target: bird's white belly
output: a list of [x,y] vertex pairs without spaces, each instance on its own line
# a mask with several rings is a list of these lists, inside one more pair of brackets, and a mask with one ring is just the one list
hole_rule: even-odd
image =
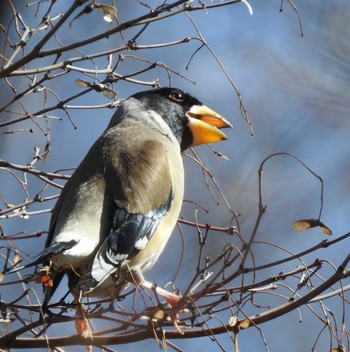
[[[66,250],[59,254],[55,255],[51,258],[52,261],[56,267],[64,268],[73,267],[78,267],[89,260],[95,251],[98,242],[86,239],[81,237],[76,241],[79,243],[70,249]],[[59,242],[63,241],[66,242],[66,238],[70,238],[71,240],[77,237],[75,233],[63,232],[57,237],[55,242]]]
[[77,267],[84,265],[93,257],[100,242],[100,216],[96,216],[90,221],[79,221],[72,223],[68,222],[59,232],[54,239],[54,242],[69,242],[74,240],[78,243],[71,248],[66,250],[61,253],[54,256],[51,259],[55,266],[60,268]]

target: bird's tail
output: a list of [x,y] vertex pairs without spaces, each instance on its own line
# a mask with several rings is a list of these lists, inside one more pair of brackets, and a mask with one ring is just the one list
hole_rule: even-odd
[[2,273],[3,275],[7,275],[16,273],[25,269],[42,264],[42,260],[37,259],[37,260],[34,261],[25,265],[18,267],[13,267],[12,269],[8,270],[5,269]]
[[65,274],[65,272],[57,272],[52,275],[51,274],[52,282],[49,286],[44,284],[44,300],[42,306],[43,312],[46,313],[48,309],[49,302],[59,285]]

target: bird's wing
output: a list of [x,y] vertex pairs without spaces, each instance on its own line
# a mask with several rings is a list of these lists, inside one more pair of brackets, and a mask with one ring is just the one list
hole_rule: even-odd
[[[89,292],[116,270],[124,260],[130,260],[146,246],[162,220],[171,208],[173,197],[173,190],[168,157],[165,144],[157,140],[151,139],[146,136],[138,141],[133,140],[132,143],[127,143],[122,147],[118,145],[114,147],[108,143],[110,160],[106,163],[105,177],[106,191],[112,198],[114,205],[111,216],[110,228],[107,239],[103,242],[94,259],[91,270],[79,284],[79,290]],[[123,139],[130,140],[127,134]]]
[[[88,237],[86,241],[99,243],[100,234],[99,227],[100,217],[97,213],[102,213],[104,192],[104,186],[101,187],[101,183],[102,176],[96,177],[102,174],[103,164],[102,152],[103,148],[103,135],[94,144],[90,149],[86,156],[66,184],[52,212],[48,235],[45,245],[45,249],[38,255],[34,263],[36,265],[40,263],[46,265],[51,265],[51,261],[56,255],[60,255],[60,264],[56,265],[53,271],[50,275],[52,279],[52,286],[44,286],[44,291],[45,297],[43,306],[44,310],[57,288],[68,268],[72,266],[70,261],[64,255],[65,252],[78,247],[75,251],[77,253],[85,251],[83,237]],[[62,238],[61,234],[67,224],[70,228],[70,233],[72,237],[66,236]],[[88,251],[86,251],[85,257],[80,257],[83,266],[89,255]],[[76,262],[75,266],[78,270],[80,265]],[[87,226],[91,231],[86,231]],[[90,214],[95,212],[96,216]],[[99,163],[97,158],[101,158]],[[91,249],[92,254],[95,249]]]

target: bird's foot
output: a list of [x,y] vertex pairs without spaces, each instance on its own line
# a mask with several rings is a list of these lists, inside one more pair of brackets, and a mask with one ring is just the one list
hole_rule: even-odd
[[[89,323],[87,318],[86,317],[86,308],[81,302],[81,295],[75,294],[73,294],[74,298],[74,302],[77,304],[76,309],[76,316],[78,317],[75,322],[75,327],[78,334],[87,340],[88,338],[92,339],[92,330]],[[92,351],[92,346],[90,345],[86,345],[87,351],[90,352]]]
[[177,294],[171,293],[168,291],[155,285],[150,282],[146,281],[145,281],[141,283],[141,285],[146,288],[154,291],[165,299],[171,308],[173,308],[171,312],[170,311],[169,316],[173,325],[175,329],[178,333],[183,335],[184,334],[181,330],[178,324],[179,320],[179,314],[188,312],[187,311],[187,310],[182,308],[178,309],[179,302],[182,300],[183,296]]

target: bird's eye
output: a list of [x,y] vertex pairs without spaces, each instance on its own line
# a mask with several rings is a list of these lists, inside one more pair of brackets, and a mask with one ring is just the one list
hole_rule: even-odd
[[178,90],[175,90],[170,93],[169,98],[173,101],[178,103],[182,103],[184,100],[184,96],[183,92],[182,92]]

